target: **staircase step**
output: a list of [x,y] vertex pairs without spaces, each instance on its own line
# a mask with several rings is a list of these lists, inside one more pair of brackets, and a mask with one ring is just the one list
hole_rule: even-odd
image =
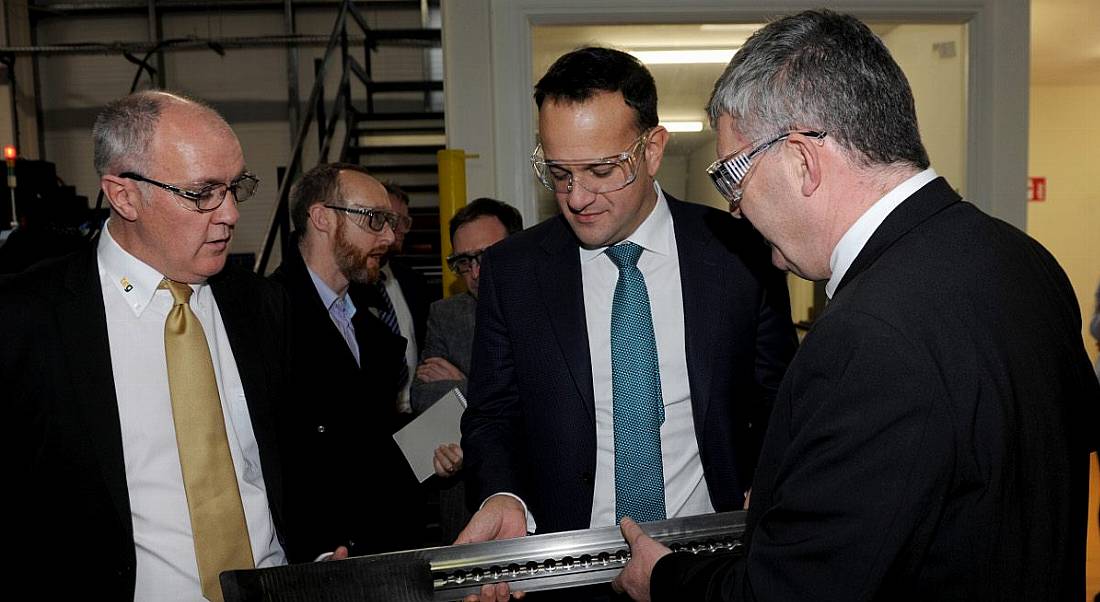
[[446,147],[441,144],[437,145],[419,145],[397,146],[390,146],[380,147],[376,146],[358,147],[352,147],[348,149],[348,153],[355,156],[370,155],[399,154],[407,154],[411,155],[430,154],[434,155],[438,150],[442,150]]
[[438,184],[405,184],[401,186],[404,191],[410,194],[425,193],[438,193]]
[[378,127],[370,125],[360,125],[353,130],[354,135],[361,137],[379,135],[387,136],[398,135],[423,135],[428,134],[441,136],[445,134],[445,129],[440,126],[402,126],[390,123],[394,127]]
[[420,45],[432,47],[440,47],[441,39],[441,30],[437,28],[408,28],[402,29],[394,28],[376,29],[372,28],[368,35],[369,39],[383,45]]
[[357,119],[361,121],[442,121],[444,118],[444,113],[427,111],[421,112],[368,112],[354,108]]
[[373,94],[399,92],[422,92],[443,91],[443,82],[440,80],[411,80],[409,81],[373,81],[367,84],[368,93]]
[[389,148],[417,146],[437,146],[442,149],[446,144],[446,137],[443,133],[420,134],[375,134],[358,136],[355,141],[360,148],[376,148],[380,147]]
[[439,166],[435,163],[411,164],[371,164],[367,163],[362,165],[373,173],[382,173],[386,174],[399,173],[429,173],[436,174]]

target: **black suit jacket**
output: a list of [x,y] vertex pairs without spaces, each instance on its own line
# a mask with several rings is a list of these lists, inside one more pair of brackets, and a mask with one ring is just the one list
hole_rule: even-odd
[[[494,493],[506,491],[520,495],[536,519],[540,533],[589,527],[597,456],[591,366],[577,241],[564,217],[558,216],[490,247],[481,271],[473,356],[468,388],[470,401],[461,425],[471,505]],[[719,511],[741,509],[744,493],[751,485],[759,447],[777,386],[796,346],[784,276],[768,264],[768,248],[747,223],[708,207],[680,202],[666,195],[674,224],[684,300],[686,352],[696,436],[712,504]]]
[[418,349],[423,347],[426,334],[426,323],[430,304],[440,297],[441,291],[437,291],[432,295],[424,278],[409,265],[406,261],[399,257],[394,257],[389,260],[389,265],[401,288],[412,315]]
[[286,530],[293,554],[288,557],[295,562],[306,562],[341,545],[348,546],[352,556],[417,547],[422,543],[425,517],[418,481],[389,433],[399,368],[404,359],[405,339],[396,335],[368,311],[361,288],[353,287],[349,293],[358,310],[352,320],[360,350],[359,366],[330,317],[306,269],[296,243],[292,245],[283,262],[271,278],[283,284],[290,297],[293,329],[291,391],[278,411],[282,457],[286,470]]
[[886,218],[854,261],[829,305],[809,332],[781,387],[761,457],[749,515],[749,544],[745,560],[700,560],[672,554],[657,563],[651,583],[655,600],[1070,600],[1083,598],[1090,441],[1100,395],[1081,342],[1079,309],[1070,283],[1049,253],[1025,234],[961,201],[942,178],[917,191]]
[[[0,376],[6,417],[3,438],[8,478],[3,504],[15,535],[6,541],[16,552],[5,569],[29,585],[37,596],[53,599],[79,599],[91,592],[104,599],[133,599],[136,556],[105,314],[95,249],[89,248],[0,282]],[[282,483],[271,407],[282,391],[288,350],[284,316],[285,296],[281,290],[253,274],[228,268],[210,280],[238,367],[259,449],[263,475],[275,526],[281,528]]]

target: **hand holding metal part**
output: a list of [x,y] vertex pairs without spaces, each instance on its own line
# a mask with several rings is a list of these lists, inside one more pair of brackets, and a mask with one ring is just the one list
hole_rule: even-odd
[[[392,600],[418,602],[459,600],[470,595],[480,595],[485,584],[507,583],[511,589],[530,592],[612,582],[632,558],[631,551],[618,526],[607,527],[352,558],[338,562],[304,564],[224,573],[222,580],[227,602],[310,600]],[[636,525],[648,537],[641,537],[628,525],[626,529],[643,558],[638,570],[649,569],[664,552],[656,541],[674,551],[701,553],[739,551],[745,523],[745,511],[664,520]],[[618,583],[633,595],[644,596],[629,573]]]

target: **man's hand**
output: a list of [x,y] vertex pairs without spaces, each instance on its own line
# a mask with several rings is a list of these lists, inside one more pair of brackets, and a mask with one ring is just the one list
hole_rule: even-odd
[[653,568],[659,559],[666,555],[672,553],[670,549],[645,535],[641,528],[630,518],[624,517],[620,523],[622,533],[630,548],[632,557],[611,585],[619,593],[625,592],[634,600],[641,602],[650,602],[650,580]]
[[[479,511],[475,513],[465,528],[458,536],[454,543],[461,544],[514,538],[526,535],[526,516],[523,506],[516,498],[505,495],[494,495],[489,498]],[[466,597],[463,602],[506,602],[510,596],[510,589],[507,583],[497,583],[483,586],[480,596],[472,595]],[[523,592],[515,592],[512,596],[518,599],[523,596]]]
[[315,562],[320,562],[336,560],[343,560],[348,558],[349,554],[348,548],[344,546],[338,546],[335,551],[323,553],[315,559]]
[[462,467],[463,457],[463,453],[461,447],[456,443],[441,445],[435,450],[433,458],[433,463],[435,474],[442,478],[448,478],[455,475]]
[[466,376],[460,370],[447,360],[441,357],[430,357],[424,359],[418,366],[416,370],[416,378],[421,381],[426,382],[432,382],[444,380],[465,380]]

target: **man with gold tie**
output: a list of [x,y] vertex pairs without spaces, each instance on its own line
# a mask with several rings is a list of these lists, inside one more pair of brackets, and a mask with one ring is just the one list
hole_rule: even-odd
[[112,214],[94,246],[0,283],[0,367],[7,419],[4,437],[10,478],[4,504],[15,533],[9,544],[16,560],[8,566],[40,596],[55,600],[90,595],[106,599],[171,600],[221,600],[220,571],[283,564],[286,556],[276,528],[280,520],[280,470],[274,452],[272,407],[283,390],[288,344],[282,291],[251,273],[224,268],[239,213],[236,205],[252,196],[259,180],[246,169],[240,142],[225,121],[211,108],[175,94],[148,90],[110,103],[94,123],[95,165]]

